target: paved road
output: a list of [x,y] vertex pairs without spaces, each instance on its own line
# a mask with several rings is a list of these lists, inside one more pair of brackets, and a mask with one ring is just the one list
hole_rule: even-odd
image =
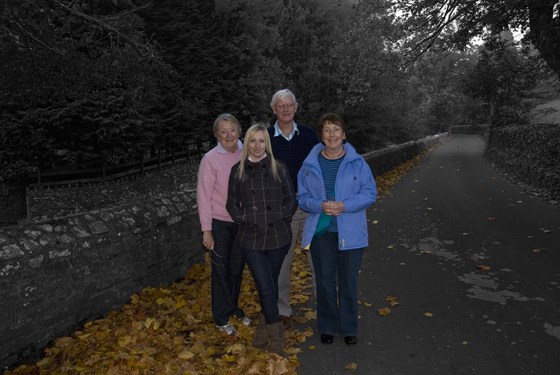
[[[507,181],[482,159],[484,142],[478,136],[452,136],[430,154],[420,165],[409,172],[392,190],[392,196],[380,200],[369,210],[370,230],[370,249],[365,253],[360,279],[360,321],[359,344],[354,347],[346,346],[340,337],[331,345],[321,344],[317,334],[302,345],[303,353],[299,355],[302,364],[297,373],[303,375],[347,374],[404,375],[467,374],[547,375],[560,374],[560,208],[526,194],[520,187]],[[376,310],[389,306],[393,312],[384,317],[378,315]],[[395,296],[400,304],[392,308],[386,300],[387,295]],[[356,370],[344,370],[348,366],[356,366]]]

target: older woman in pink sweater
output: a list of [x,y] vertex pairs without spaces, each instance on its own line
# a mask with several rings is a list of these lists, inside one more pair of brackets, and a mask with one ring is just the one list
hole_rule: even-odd
[[228,180],[231,169],[241,158],[243,145],[239,139],[241,135],[241,128],[239,122],[233,115],[226,113],[218,116],[213,124],[213,131],[218,143],[215,147],[205,154],[201,161],[198,174],[197,193],[197,203],[203,239],[203,246],[211,251],[212,267],[212,278],[211,282],[212,296],[212,313],[215,324],[219,330],[229,335],[235,333],[235,327],[229,322],[232,316],[238,317],[245,326],[251,323],[238,304],[242,277],[245,261],[239,243],[235,239],[238,229],[238,225],[234,223],[226,208],[226,204],[228,193]]

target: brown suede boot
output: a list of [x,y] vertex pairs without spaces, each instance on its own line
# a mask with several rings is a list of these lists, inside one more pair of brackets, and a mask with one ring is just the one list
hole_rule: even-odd
[[284,327],[282,321],[271,324],[267,324],[266,327],[270,341],[270,346],[269,351],[273,352],[282,356],[286,355],[285,354],[284,349],[285,344]]
[[258,324],[256,328],[255,334],[253,338],[253,345],[258,348],[261,348],[267,345],[269,341],[269,337],[268,332],[266,328],[266,324],[264,315],[261,313],[259,316]]

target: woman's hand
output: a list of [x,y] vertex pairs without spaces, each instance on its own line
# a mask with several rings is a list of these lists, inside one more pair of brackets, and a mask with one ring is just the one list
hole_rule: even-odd
[[203,231],[203,240],[202,242],[204,247],[209,250],[213,250],[214,248],[214,240],[213,236],[212,231]]
[[337,216],[343,213],[344,207],[344,206],[343,202],[335,201],[326,201],[322,203],[322,208],[324,213],[331,216]]

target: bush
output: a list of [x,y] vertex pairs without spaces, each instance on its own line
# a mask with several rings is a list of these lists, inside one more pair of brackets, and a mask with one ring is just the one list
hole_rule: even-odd
[[495,163],[497,167],[518,180],[530,186],[549,198],[560,201],[560,125],[554,124],[533,124],[531,125],[512,125],[495,128],[491,128],[489,140],[485,156],[490,160]]

